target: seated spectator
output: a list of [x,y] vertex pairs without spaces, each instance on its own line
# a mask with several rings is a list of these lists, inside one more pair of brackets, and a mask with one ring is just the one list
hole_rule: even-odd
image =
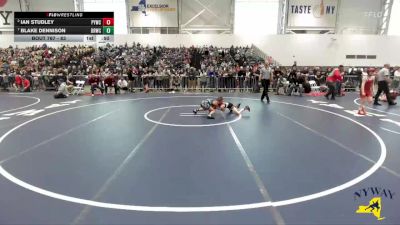
[[126,78],[121,77],[120,78],[117,83],[117,88],[125,91],[128,91],[128,82],[124,79]]
[[67,83],[60,79],[59,81],[59,85],[60,84],[56,93],[54,96],[55,99],[63,98],[67,98],[68,96]]
[[300,96],[302,96],[303,90],[303,83],[302,85],[303,80],[301,78],[301,74],[295,70],[293,70],[289,76],[289,85],[287,95],[290,96],[295,92],[295,93],[299,93]]
[[101,92],[102,95],[104,92],[104,85],[103,81],[102,81],[100,76],[96,75],[95,77],[95,75],[91,75],[89,78],[89,83],[91,86],[91,92],[93,97],[94,95],[94,91],[97,89],[99,89]]
[[282,75],[280,75],[277,82],[276,93],[277,95],[287,93],[289,85],[289,83],[286,78]]
[[321,85],[323,81],[323,76],[321,72],[322,71],[317,70],[314,78],[315,81],[317,86],[321,86]]
[[115,76],[111,74],[112,75],[108,75],[104,80],[105,95],[106,94],[108,94],[108,89],[112,87],[114,88],[115,95],[116,94],[118,94],[118,89],[119,89],[117,85],[117,82]]
[[74,81],[76,80],[70,78],[68,79],[67,79],[66,83],[67,87],[66,87],[69,94],[73,92],[75,83]]
[[39,90],[40,84],[39,79],[39,75],[34,74],[33,77],[33,89],[35,90]]
[[26,77],[22,77],[23,89],[22,91],[25,92],[31,92],[31,82]]

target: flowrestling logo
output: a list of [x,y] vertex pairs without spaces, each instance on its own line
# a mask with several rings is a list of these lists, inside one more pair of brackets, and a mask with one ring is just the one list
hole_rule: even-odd
[[177,8],[173,7],[169,7],[171,6],[167,3],[149,3],[145,0],[140,0],[138,4],[139,5],[136,5],[132,6],[131,11],[137,12],[141,12],[146,16],[147,16],[149,12],[175,12]]
[[370,187],[368,188],[364,188],[355,192],[354,193],[354,200],[360,202],[355,212],[357,214],[365,214],[374,216],[378,220],[384,220],[383,211],[384,200],[393,200],[395,193],[389,189],[387,189],[380,187]]

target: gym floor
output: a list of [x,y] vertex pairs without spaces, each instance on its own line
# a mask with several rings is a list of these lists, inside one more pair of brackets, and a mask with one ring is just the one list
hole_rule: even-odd
[[[357,95],[351,93],[332,102],[322,97],[271,96],[272,104],[261,103],[258,94],[224,94],[225,100],[251,106],[251,112],[244,112],[242,118],[226,112],[217,112],[214,120],[207,120],[203,114],[193,116],[192,111],[203,100],[217,94],[130,94],[102,96],[72,96],[67,99],[55,100],[50,93],[14,94],[0,93],[0,224],[247,224],[400,224],[400,163],[400,107],[379,106],[369,110],[369,116],[357,116]],[[380,212],[384,219],[379,221],[373,214],[356,214],[360,205],[368,206],[374,197],[381,197]]]

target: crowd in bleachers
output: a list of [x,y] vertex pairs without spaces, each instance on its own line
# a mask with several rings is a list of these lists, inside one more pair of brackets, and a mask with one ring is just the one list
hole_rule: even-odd
[[[0,82],[3,90],[29,91],[38,90],[57,89],[64,82],[65,93],[71,93],[78,80],[84,80],[94,96],[95,91],[103,93],[109,93],[112,87],[117,95],[122,90],[136,91],[141,90],[147,92],[151,90],[176,91],[216,90],[221,91],[245,91],[258,92],[260,88],[259,83],[260,65],[265,63],[265,59],[258,57],[250,47],[240,47],[220,48],[211,46],[170,48],[159,46],[151,47],[134,43],[129,46],[127,44],[119,46],[106,45],[97,49],[89,46],[64,46],[56,48],[52,48],[45,45],[22,48],[8,48],[0,49]],[[311,92],[311,85],[322,86],[325,82],[326,76],[330,74],[333,68],[307,67],[299,67],[295,64],[291,67],[280,67],[272,64],[273,74],[270,84],[276,93],[290,95],[295,91],[300,93]],[[360,68],[346,71],[346,77],[343,82],[342,87],[349,89],[355,89],[363,72]]]

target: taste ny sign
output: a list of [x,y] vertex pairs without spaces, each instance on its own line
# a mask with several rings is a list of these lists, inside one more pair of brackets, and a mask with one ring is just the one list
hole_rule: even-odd
[[288,11],[288,20],[287,24],[288,28],[295,29],[330,29],[335,28],[336,24],[336,20],[338,8],[337,0],[289,0]]
[[13,31],[14,17],[14,12],[17,11],[21,11],[19,1],[15,0],[0,0],[0,31]]

